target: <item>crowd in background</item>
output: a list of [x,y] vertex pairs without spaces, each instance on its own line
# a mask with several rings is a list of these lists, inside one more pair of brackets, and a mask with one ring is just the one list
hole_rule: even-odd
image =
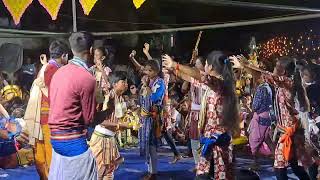
[[[94,168],[99,179],[113,179],[114,172],[124,160],[119,153],[119,148],[140,147],[140,155],[145,157],[149,168],[148,180],[154,178],[157,171],[157,147],[163,144],[169,145],[174,157],[170,163],[177,163],[182,157],[193,157],[195,164],[194,171],[199,179],[233,179],[234,149],[248,145],[255,163],[250,169],[259,170],[259,155],[273,157],[277,179],[287,179],[287,167],[290,165],[294,173],[301,179],[319,179],[320,125],[320,96],[316,93],[320,91],[319,77],[320,67],[315,60],[304,60],[288,57],[280,57],[270,72],[266,68],[262,60],[256,63],[242,56],[230,56],[220,51],[213,51],[207,56],[200,56],[197,50],[193,52],[190,63],[178,63],[190,61],[170,56],[164,53],[159,57],[150,53],[150,46],[146,42],[141,50],[145,57],[138,57],[135,49],[128,56],[128,63],[124,65],[110,64],[113,54],[111,50],[103,46],[94,46],[85,35],[77,34],[77,38],[83,38],[83,46],[71,44],[79,41],[70,38],[70,44],[73,54],[80,54],[72,59],[68,57],[70,53],[69,46],[59,41],[52,42],[49,48],[49,57],[41,55],[38,68],[28,57],[18,74],[14,83],[1,75],[1,102],[0,111],[2,115],[0,134],[0,168],[13,168],[19,165],[29,165],[35,163],[41,179],[46,179],[54,176],[71,175],[62,172],[66,165],[61,165],[65,157],[77,157],[86,153],[89,146],[95,162],[81,159],[87,166],[81,168],[85,177],[94,179],[91,171],[87,172],[90,165]],[[69,92],[69,89],[56,88],[62,83],[76,86],[75,82],[62,82],[63,76],[67,78],[68,70],[84,74],[83,79],[86,74],[68,64],[80,66],[87,70],[95,78],[94,92],[88,90],[81,91],[81,98],[87,98],[85,103],[80,106],[81,112],[88,108],[86,117],[74,117],[74,113],[68,111],[66,117],[76,119],[72,123],[64,121],[61,112],[58,96],[70,100],[62,95],[62,91]],[[24,111],[37,111],[37,107],[29,106],[35,86],[39,87],[42,98],[39,103],[39,126],[41,130],[37,133],[24,131],[28,123]],[[182,155],[176,144],[188,146],[188,152]],[[76,131],[72,139],[69,131],[63,137],[60,133],[65,133],[66,127]],[[85,133],[85,146],[80,140]],[[82,61],[80,56],[87,57],[86,61]],[[36,142],[30,143],[30,135]],[[66,142],[69,149],[62,147]],[[94,95],[94,101],[90,96],[85,93]],[[84,123],[75,122],[84,119]],[[61,138],[67,141],[61,143]],[[83,88],[92,88],[83,85]],[[92,46],[92,52],[88,52]],[[52,97],[51,93],[58,97]],[[78,149],[71,152],[73,148]],[[86,85],[90,84],[89,79]]]

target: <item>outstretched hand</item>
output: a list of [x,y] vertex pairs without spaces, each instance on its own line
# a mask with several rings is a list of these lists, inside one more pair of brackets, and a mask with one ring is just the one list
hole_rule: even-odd
[[164,68],[169,69],[173,68],[176,64],[175,60],[174,62],[173,59],[168,55],[166,54],[162,56],[162,62],[163,60],[162,64]]
[[239,59],[237,58],[239,57],[237,57],[233,55],[234,56],[229,56],[230,62],[232,63],[232,67],[235,69],[239,69],[242,68],[242,64],[241,64]]

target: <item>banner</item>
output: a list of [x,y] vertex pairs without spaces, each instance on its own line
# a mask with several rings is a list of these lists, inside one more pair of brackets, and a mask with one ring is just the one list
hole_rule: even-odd
[[81,4],[85,15],[89,15],[89,14],[97,1],[98,0],[79,0],[80,4]]
[[137,8],[135,9],[139,9],[141,6],[145,1],[146,0],[133,0],[134,6]]
[[3,0],[3,2],[6,7],[10,13],[13,18],[14,22],[16,25],[20,23],[20,20],[23,14],[27,8],[32,2],[34,0]]
[[57,18],[58,13],[63,2],[63,0],[38,0],[40,4],[44,7],[49,14],[51,16],[52,20],[56,20]]

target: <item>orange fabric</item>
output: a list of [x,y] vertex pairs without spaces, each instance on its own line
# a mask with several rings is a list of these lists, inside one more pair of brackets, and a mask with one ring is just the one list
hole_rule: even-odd
[[293,127],[280,127],[280,129],[283,129],[285,131],[281,136],[279,140],[279,142],[284,144],[283,151],[283,155],[285,160],[288,161],[290,160],[291,150],[292,144],[292,140],[291,138],[295,132],[297,125],[296,127],[296,123]]
[[40,177],[41,180],[45,180],[48,179],[49,170],[51,162],[52,150],[52,148],[50,140],[50,133],[49,126],[47,125],[43,125],[41,126],[42,130],[44,139],[43,141],[36,140],[36,143],[34,151],[35,155],[35,160],[36,168]]

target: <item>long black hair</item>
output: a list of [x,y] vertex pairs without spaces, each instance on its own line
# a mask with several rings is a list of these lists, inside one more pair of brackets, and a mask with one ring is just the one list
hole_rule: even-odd
[[221,90],[223,97],[223,120],[220,124],[226,127],[229,131],[233,133],[233,136],[237,136],[239,132],[239,102],[235,92],[235,80],[232,65],[230,61],[226,55],[223,52],[219,51],[213,51],[208,55],[207,60],[208,65],[212,65],[213,69],[214,70],[223,77],[223,81],[221,83]]
[[305,88],[304,87],[302,84],[302,79],[300,73],[300,71],[297,66],[297,60],[293,58],[289,57],[283,57],[278,60],[282,67],[284,67],[285,71],[285,75],[288,77],[292,77],[293,79],[293,89],[292,87],[291,92],[292,98],[298,97],[297,98],[300,106],[300,111],[304,112],[308,112],[310,109],[309,99],[308,99]]

